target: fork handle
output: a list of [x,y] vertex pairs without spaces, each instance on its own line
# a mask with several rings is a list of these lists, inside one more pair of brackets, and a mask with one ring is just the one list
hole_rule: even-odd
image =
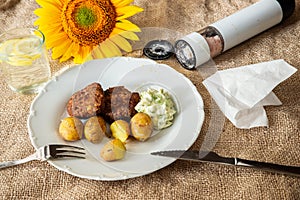
[[38,160],[36,156],[36,154],[33,154],[23,159],[11,161],[1,162],[0,165],[0,169],[2,169],[13,166],[25,163],[30,161],[37,160]]

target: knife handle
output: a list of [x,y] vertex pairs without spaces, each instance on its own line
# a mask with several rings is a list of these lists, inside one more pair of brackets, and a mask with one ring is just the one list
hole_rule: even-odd
[[256,168],[267,171],[272,172],[281,173],[296,176],[300,177],[300,167],[290,166],[281,165],[269,163],[254,161],[237,158],[235,158],[235,165],[238,166],[242,166]]

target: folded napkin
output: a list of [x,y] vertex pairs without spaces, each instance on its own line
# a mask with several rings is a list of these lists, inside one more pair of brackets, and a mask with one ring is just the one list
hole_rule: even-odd
[[275,60],[273,61],[260,63],[226,70],[219,71],[214,74],[203,81],[203,83],[225,116],[238,128],[249,128],[261,126],[268,126],[268,121],[266,113],[263,106],[272,105],[280,105],[282,104],[275,94],[272,91],[278,84],[285,80],[298,70],[282,60]]

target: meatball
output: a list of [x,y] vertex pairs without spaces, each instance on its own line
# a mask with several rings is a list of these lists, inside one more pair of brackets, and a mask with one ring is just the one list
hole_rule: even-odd
[[72,116],[80,118],[88,118],[96,115],[101,112],[100,111],[100,110],[103,105],[104,93],[102,88],[100,84],[98,83],[93,83],[80,90],[73,94],[68,102],[67,107],[67,111],[70,116]]
[[104,96],[104,101],[103,105],[101,109],[101,114],[108,123],[112,123],[113,121],[121,119],[126,121],[130,121],[131,117],[133,117],[137,112],[134,108],[140,100],[140,97],[138,93],[132,93],[123,86],[116,86],[118,87],[113,87],[106,90],[105,89]]

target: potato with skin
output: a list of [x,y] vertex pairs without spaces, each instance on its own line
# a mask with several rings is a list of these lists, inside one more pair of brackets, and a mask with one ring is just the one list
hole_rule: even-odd
[[153,124],[151,118],[148,114],[140,112],[134,115],[130,122],[131,132],[134,138],[140,141],[146,141],[151,135],[153,131]]
[[122,159],[125,157],[126,149],[125,145],[118,139],[113,139],[106,143],[102,149],[101,148],[100,156],[106,161],[113,161]]
[[76,141],[81,139],[83,135],[83,124],[78,118],[74,117],[68,117],[61,120],[59,127],[59,133],[62,138],[67,141]]
[[106,135],[106,123],[102,117],[98,116],[93,116],[86,121],[84,128],[84,132],[85,138],[89,141],[93,143],[100,143],[105,135]]
[[113,137],[120,140],[120,141],[124,143],[126,141],[130,134],[130,127],[129,123],[123,120],[117,120],[113,122],[110,127],[112,134]]

